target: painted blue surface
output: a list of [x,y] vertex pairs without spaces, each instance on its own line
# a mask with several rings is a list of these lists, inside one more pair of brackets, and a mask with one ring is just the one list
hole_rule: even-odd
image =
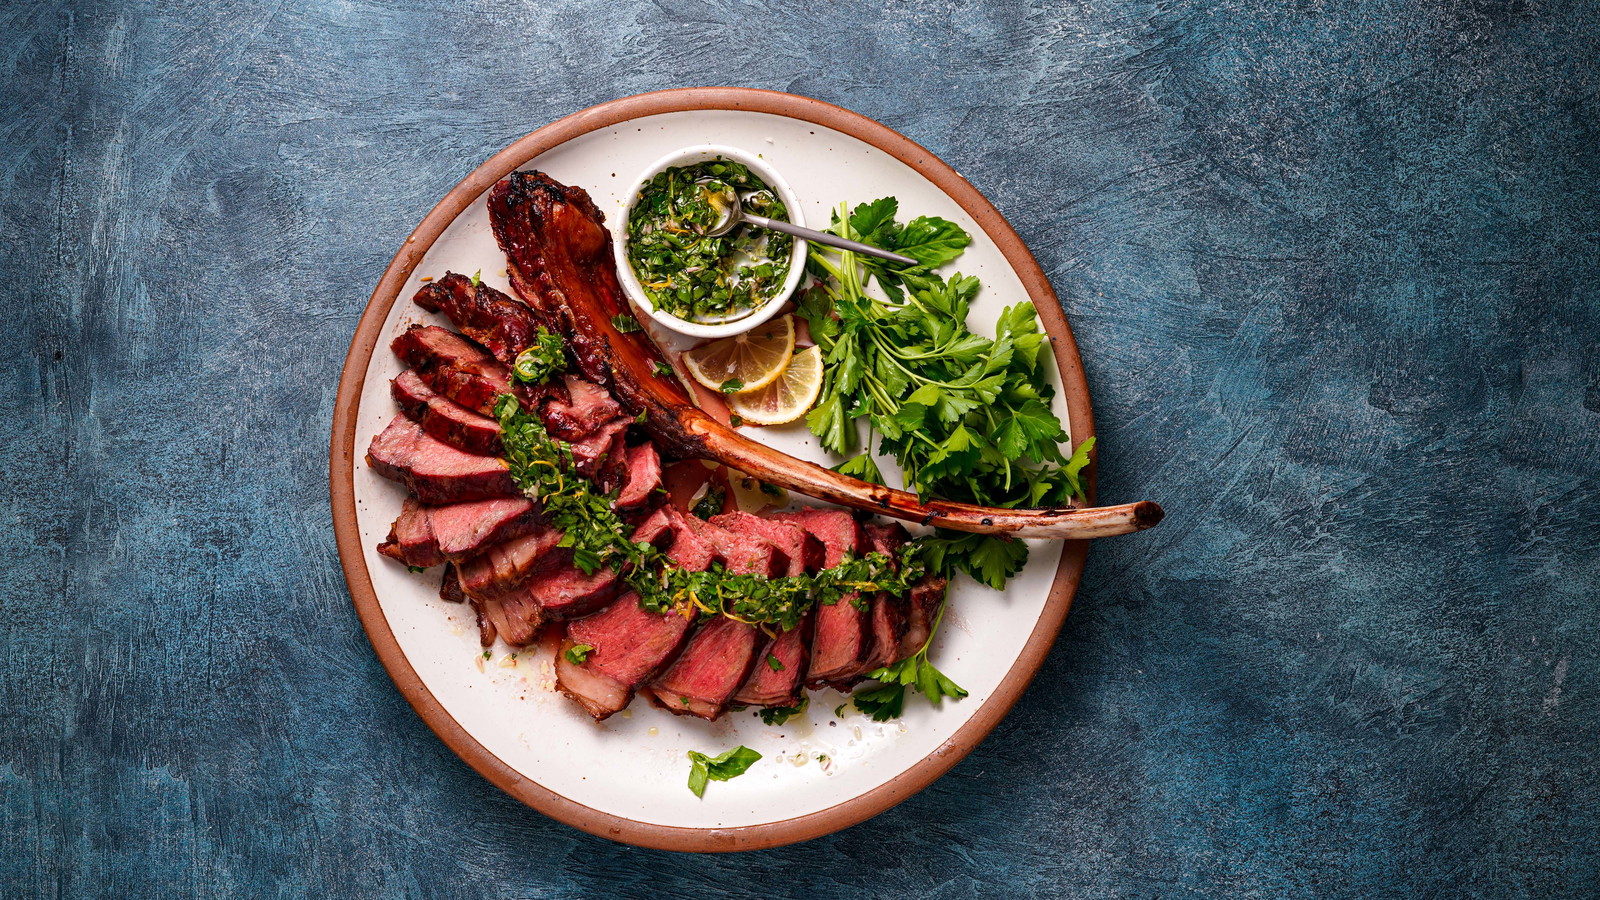
[[[0,264],[12,337],[1,359],[0,542],[8,561],[0,626],[0,895],[11,897],[836,897],[1594,897],[1600,890],[1600,650],[1600,199],[1595,6],[1536,2],[902,3],[861,10],[817,3],[393,2],[9,4],[0,13]],[[692,84],[745,84],[818,96],[884,121],[941,154],[991,198],[1030,243],[1061,295],[1086,359],[1101,429],[1103,498],[1162,500],[1170,516],[1157,531],[1096,546],[1072,618],[1037,682],[994,735],[940,783],[869,824],[799,847],[736,857],[675,856],[610,845],[539,817],[485,783],[427,731],[380,669],[347,601],[328,518],[325,448],[337,373],[368,292],[409,228],[465,172],[519,135],[580,107],[639,91]],[[741,35],[721,58],[706,53],[725,29]]]

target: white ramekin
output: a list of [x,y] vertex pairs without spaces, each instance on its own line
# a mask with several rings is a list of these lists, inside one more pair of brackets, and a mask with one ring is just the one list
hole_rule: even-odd
[[788,210],[790,223],[803,226],[803,216],[798,199],[789,185],[768,163],[755,154],[728,145],[702,144],[684,148],[665,155],[643,171],[628,193],[620,213],[614,216],[611,223],[614,251],[621,284],[628,298],[651,319],[676,332],[695,338],[722,338],[745,332],[769,320],[797,288],[804,274],[807,244],[804,239],[794,238],[788,276],[782,287],[769,301],[738,320],[713,324],[690,322],[670,313],[656,309],[640,283],[628,258],[627,247],[628,219],[647,182],[657,174],[670,167],[686,166],[721,158],[745,165],[775,191]]

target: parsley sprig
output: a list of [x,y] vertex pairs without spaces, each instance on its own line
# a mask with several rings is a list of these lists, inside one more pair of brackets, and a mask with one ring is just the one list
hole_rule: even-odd
[[[841,472],[882,484],[883,478],[871,456],[875,438],[878,452],[893,457],[903,470],[906,488],[924,496],[1011,508],[1054,505],[1085,496],[1079,473],[1088,464],[1089,440],[1069,458],[1059,448],[1068,436],[1049,405],[1054,392],[1042,360],[1048,342],[1031,301],[1007,307],[999,317],[994,340],[975,334],[966,327],[969,310],[981,287],[977,279],[957,273],[945,278],[933,271],[959,257],[971,237],[955,223],[924,215],[901,225],[895,197],[835,211],[830,232],[912,256],[919,264],[904,267],[811,243],[807,265],[816,282],[798,306],[828,363],[819,399],[806,421],[828,451],[854,455],[836,468]],[[1026,546],[999,536],[957,540],[947,535],[946,557],[984,583],[999,587],[1026,562]],[[867,419],[866,445],[858,447],[855,418]],[[874,281],[886,300],[868,292]]]

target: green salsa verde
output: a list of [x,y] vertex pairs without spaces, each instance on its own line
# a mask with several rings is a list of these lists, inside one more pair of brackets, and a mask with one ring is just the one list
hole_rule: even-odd
[[737,192],[744,209],[753,214],[785,221],[789,220],[787,208],[770,186],[740,163],[719,158],[692,165],[667,168],[644,185],[628,220],[628,258],[642,286],[656,308],[690,322],[721,322],[737,320],[765,303],[780,291],[789,276],[793,237],[741,223],[725,234],[715,237],[704,234],[723,220],[727,192]]

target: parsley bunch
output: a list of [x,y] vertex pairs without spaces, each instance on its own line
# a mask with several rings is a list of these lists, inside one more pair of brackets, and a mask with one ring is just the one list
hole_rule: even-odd
[[[896,268],[890,263],[811,243],[807,265],[816,282],[798,306],[828,365],[819,399],[806,422],[828,450],[846,455],[858,449],[855,418],[867,418],[866,450],[838,465],[839,472],[883,484],[871,451],[876,438],[878,452],[893,457],[904,471],[905,487],[922,496],[1011,508],[1056,505],[1084,496],[1079,474],[1088,461],[1092,438],[1068,459],[1059,447],[1069,437],[1049,405],[1054,392],[1042,359],[1048,344],[1031,301],[1006,308],[997,320],[994,340],[975,334],[966,327],[970,306],[981,288],[977,279],[957,273],[946,279],[933,271],[957,258],[971,239],[958,225],[937,217],[918,217],[903,225],[896,220],[898,202],[892,197],[834,212],[830,232],[917,259],[917,266]],[[941,560],[998,589],[1026,562],[1027,546],[1003,537],[942,535]],[[875,282],[882,299],[867,290]]]

